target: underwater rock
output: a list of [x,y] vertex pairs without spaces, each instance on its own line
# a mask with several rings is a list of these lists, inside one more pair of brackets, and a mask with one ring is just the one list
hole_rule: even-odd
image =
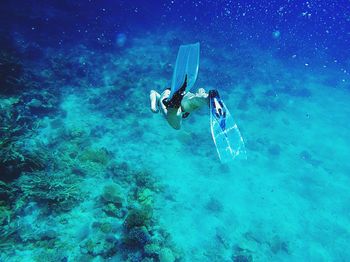
[[76,257],[74,257],[73,261],[79,262],[94,261],[94,256],[93,256],[89,254],[81,254],[77,255]]
[[92,162],[97,163],[103,165],[107,165],[111,158],[111,153],[104,148],[102,148],[97,150],[91,149],[87,149],[82,152],[78,157],[80,161],[87,162]]
[[134,247],[140,246],[144,246],[146,244],[151,240],[151,236],[145,226],[140,226],[142,227],[134,227],[130,229],[124,237],[123,242],[128,245]]
[[233,252],[232,260],[235,262],[251,262],[255,261],[253,259],[252,251],[248,250],[249,249],[242,248],[238,246],[235,246]]
[[144,258],[140,261],[143,262],[154,262],[156,261],[152,258],[148,257]]
[[116,184],[111,184],[107,185],[103,188],[103,192],[101,196],[104,202],[108,203],[112,203],[116,206],[119,207],[123,206],[123,204],[125,200],[124,193],[122,187],[118,184],[114,183]]
[[26,105],[30,108],[38,108],[42,107],[43,104],[42,103],[40,100],[34,98]]
[[155,191],[157,189],[157,185],[156,178],[152,176],[153,175],[149,172],[144,170],[143,171],[137,172],[134,173],[135,181],[137,186],[140,187],[148,188]]
[[[79,126],[75,126],[65,129],[65,135],[67,138],[68,139],[78,139],[82,138],[87,137],[89,132],[85,129]],[[86,152],[89,153],[93,153],[91,152]],[[94,150],[89,149],[92,151]]]
[[130,229],[134,227],[148,226],[150,223],[153,213],[151,208],[136,208],[131,210],[130,210],[124,222],[124,224],[127,229]]
[[102,256],[103,258],[107,258],[112,256],[116,253],[118,249],[116,243],[108,241],[106,241],[103,237],[99,236],[95,236],[95,238],[91,238],[85,241],[83,242],[85,243],[80,244],[81,252],[84,254],[89,254],[96,257],[97,256]]
[[241,255],[236,255],[233,257],[233,261],[236,262],[251,262],[253,261],[251,256]]
[[161,248],[158,244],[152,243],[148,244],[147,243],[144,247],[144,252],[146,255],[153,256],[157,256],[159,253],[161,249]]
[[281,240],[280,238],[276,236],[272,241],[272,243],[269,243],[271,251],[275,254],[277,254],[279,252],[285,252],[285,253],[289,254],[289,252],[288,243],[286,242]]
[[211,197],[207,203],[206,202],[205,208],[209,211],[213,213],[219,213],[223,211],[223,206],[222,204],[218,199]]
[[46,231],[45,231],[41,233],[40,234],[40,239],[43,240],[49,240],[57,238],[58,236],[57,232],[53,230],[48,230]]
[[118,207],[112,203],[108,203],[107,205],[103,207],[103,211],[109,216],[114,217],[121,219],[125,217],[127,213],[127,209],[122,207]]
[[127,257],[124,261],[131,262],[138,262],[143,261],[143,257],[141,252],[128,252]]
[[175,261],[175,257],[171,249],[167,248],[162,248],[159,253],[159,261],[162,262],[173,262]]
[[125,162],[123,162],[119,164],[118,167],[120,170],[125,172],[129,171],[129,167],[127,163]]
[[275,144],[273,145],[271,145],[268,149],[268,153],[271,155],[276,156],[280,155],[280,153],[281,149],[279,145]]
[[104,222],[100,224],[100,230],[104,233],[111,233],[113,229],[113,225],[111,223],[107,222]]
[[137,199],[140,204],[144,206],[152,206],[154,201],[153,196],[154,193],[149,189],[148,188],[144,188],[140,190],[139,190],[137,194]]
[[317,167],[323,162],[314,158],[313,157],[308,151],[304,150],[299,154],[299,155],[301,159],[302,159],[307,163],[315,167]]

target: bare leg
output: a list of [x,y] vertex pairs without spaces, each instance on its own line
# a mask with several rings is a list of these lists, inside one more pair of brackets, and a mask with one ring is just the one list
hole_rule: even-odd
[[160,101],[159,106],[160,104],[160,109],[170,126],[174,128],[175,129],[179,129],[181,128],[182,116],[181,107],[179,108],[172,108],[170,107],[168,108],[164,105],[163,100],[168,98],[170,94],[170,89],[167,89],[162,93],[160,97]]
[[167,98],[168,98],[170,94],[170,89],[165,89],[167,90],[163,91],[161,95],[154,90],[151,90],[150,94],[150,98],[151,108],[152,112],[156,113],[160,111],[164,116],[169,124],[171,126],[175,129],[181,129],[182,115],[181,107],[179,108],[166,108],[162,101]]
[[209,98],[208,95],[203,88],[200,88],[195,94],[191,93],[190,92],[185,95],[182,101],[181,106],[184,111],[189,113],[195,110],[204,106],[208,106],[209,102]]
[[166,118],[170,126],[177,130],[181,128],[182,118],[182,114],[181,107],[179,108],[169,108],[167,111],[167,113]]

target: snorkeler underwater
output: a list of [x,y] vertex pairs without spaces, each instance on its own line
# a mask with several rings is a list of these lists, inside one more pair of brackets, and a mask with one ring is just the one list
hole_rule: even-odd
[[206,94],[204,88],[198,89],[196,94],[189,92],[195,83],[197,78],[199,65],[199,43],[180,46],[176,61],[172,80],[171,89],[166,89],[160,94],[153,90],[150,93],[150,102],[152,113],[158,113],[160,108],[169,125],[176,129],[181,129],[182,118],[187,118],[191,112],[204,106],[209,106],[211,132],[219,157],[222,162],[226,162],[234,159],[238,156],[243,154],[245,158],[245,152],[243,139],[236,124],[233,120],[227,108],[221,99],[217,90],[211,90]]
[[349,241],[350,127],[350,5],[348,1],[230,1],[167,0],[133,1],[3,0],[0,7],[0,261],[59,261],[126,261],[130,262],[231,261],[348,261],[350,257]]

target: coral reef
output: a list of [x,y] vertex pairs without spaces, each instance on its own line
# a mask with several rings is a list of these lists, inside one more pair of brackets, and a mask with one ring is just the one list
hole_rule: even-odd
[[[79,185],[81,182],[81,178],[74,176],[68,176],[64,173],[33,172],[30,175],[22,176],[17,180],[16,185],[17,185],[16,194],[20,197],[17,199],[17,203],[36,202],[40,205],[45,205],[47,209],[47,212],[61,212],[68,211],[76,206],[77,203],[85,197]],[[15,209],[20,209],[24,206],[19,206]]]
[[125,200],[124,199],[124,195],[123,190],[120,185],[113,183],[115,184],[110,184],[105,186],[103,190],[102,198],[104,202],[108,203],[112,203],[117,206],[120,207],[122,206]]
[[33,139],[34,133],[38,126],[29,117],[22,114],[20,103],[20,99],[12,98],[14,99],[2,99],[0,106],[1,106],[0,117],[1,122],[0,127],[0,171],[2,174],[1,180],[6,181],[11,181],[15,179],[23,172],[35,171],[44,169],[49,158],[49,154],[39,141]]
[[111,157],[110,156],[109,152],[105,149],[104,148],[96,150],[89,148],[81,152],[81,153],[78,157],[80,161],[85,162],[92,162],[97,163],[102,165],[106,165],[109,161]]

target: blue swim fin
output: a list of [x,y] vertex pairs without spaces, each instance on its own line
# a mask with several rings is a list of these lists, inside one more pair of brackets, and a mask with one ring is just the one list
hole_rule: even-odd
[[237,125],[233,119],[233,118],[223,101],[216,90],[212,90],[209,92],[210,104],[209,102],[210,112],[210,122],[212,137],[217,150],[218,155],[222,163],[224,163],[234,159],[239,156],[242,158],[246,159],[246,152],[244,142]]
[[186,87],[185,92],[187,93],[192,88],[196,81],[198,75],[199,61],[199,56],[200,44],[196,42],[195,44],[181,45],[178,52],[176,62],[172,79],[171,90],[169,101],[172,97],[184,84],[187,75]]

